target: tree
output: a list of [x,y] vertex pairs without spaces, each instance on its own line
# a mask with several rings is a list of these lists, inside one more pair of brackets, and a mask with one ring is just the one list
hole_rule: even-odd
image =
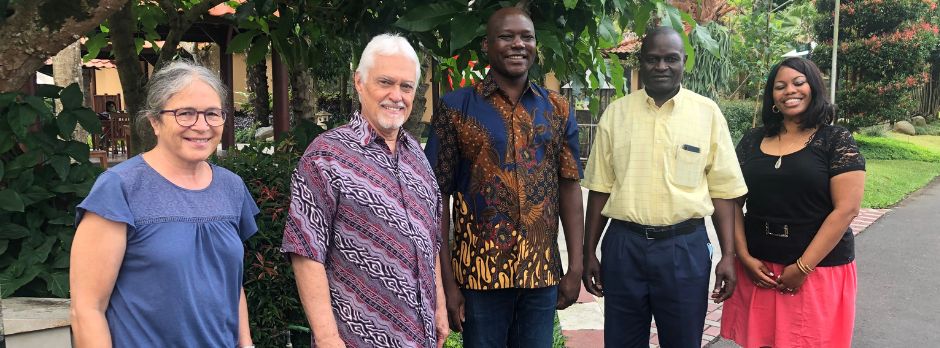
[[[55,85],[62,87],[66,87],[74,83],[80,87],[84,96],[85,93],[85,84],[83,80],[82,63],[81,56],[80,41],[75,41],[52,57],[53,69],[53,74]],[[84,130],[81,126],[77,126],[73,133],[73,138],[78,139],[86,139],[88,132]],[[61,102],[56,101],[56,110],[62,110]],[[86,108],[92,105],[85,103]]]
[[762,92],[764,83],[771,66],[781,59],[782,55],[794,49],[807,46],[813,39],[811,27],[817,12],[809,0],[799,0],[780,5],[771,0],[732,0],[731,3],[739,9],[740,13],[726,17],[732,40],[730,59],[737,77],[737,82],[729,86],[728,95],[734,95],[744,98],[758,97]]
[[249,102],[254,113],[254,122],[258,123],[259,127],[266,127],[270,126],[271,107],[270,106],[270,96],[268,90],[267,69],[266,60],[262,60],[255,64],[246,65],[247,88],[249,96]]
[[[142,152],[152,147],[155,143],[149,123],[138,121],[138,113],[143,105],[145,96],[144,88],[149,80],[140,63],[139,55],[144,46],[145,42],[149,42],[158,55],[154,69],[158,70],[175,57],[183,35],[213,7],[225,0],[205,0],[197,1],[175,0],[160,0],[155,2],[136,0],[130,0],[109,21],[108,30],[93,36],[86,45],[97,48],[103,47],[110,39],[124,95],[125,107],[131,118],[135,130],[131,135],[132,153]],[[160,23],[169,27],[166,35],[157,34],[157,27]],[[98,50],[89,48],[89,57],[97,56]],[[162,46],[157,44],[157,40],[163,40]],[[143,38],[137,33],[144,33]]]
[[4,57],[0,64],[0,92],[16,91],[32,79],[36,71],[44,65],[46,59],[53,56],[85,33],[94,28],[119,9],[128,0],[36,0],[34,1],[0,1],[0,25],[0,57]]
[[683,86],[709,98],[717,100],[720,94],[725,92],[730,81],[733,67],[730,56],[731,50],[731,37],[727,29],[716,22],[713,21],[699,26],[699,30],[707,30],[709,34],[705,40],[698,35],[692,35],[692,44],[695,49],[701,51],[706,51],[707,40],[714,40],[718,50],[700,55],[695,68],[689,73],[683,75]]
[[[940,41],[940,30],[934,21],[937,14],[937,3],[933,0],[897,0],[888,4],[879,0],[844,0],[841,6],[838,76],[839,86],[836,97],[840,109],[839,118],[845,118],[845,124],[852,128],[857,128],[883,122],[894,122],[911,116],[917,110],[912,94],[913,89],[929,81],[929,69],[928,60]],[[816,25],[816,35],[824,42],[813,52],[813,59],[821,69],[830,69],[833,27],[831,16],[823,15]],[[818,0],[817,10],[824,15],[834,11],[834,0]]]
[[[364,43],[373,36],[393,29],[405,34],[420,49],[432,54],[439,71],[431,72],[435,77],[435,83],[442,83],[448,79],[459,81],[466,77],[480,78],[487,64],[469,65],[470,61],[486,60],[478,54],[485,32],[485,22],[490,14],[508,3],[493,1],[470,1],[428,2],[421,0],[410,0],[394,2],[371,0],[354,2],[298,0],[250,0],[238,6],[235,17],[241,32],[233,40],[230,50],[234,52],[248,52],[249,65],[253,59],[261,59],[270,48],[277,51],[289,66],[301,61],[303,65],[318,67],[323,60],[323,43],[338,38],[348,42],[352,49],[346,57],[355,62]],[[517,6],[527,7],[532,14],[542,55],[532,71],[534,77],[552,71],[563,80],[577,80],[592,88],[600,87],[600,77],[610,80],[621,96],[625,90],[624,68],[617,62],[609,62],[598,52],[599,48],[617,45],[622,27],[631,26],[642,34],[651,16],[663,17],[663,24],[682,30],[684,23],[695,28],[695,22],[690,15],[679,11],[664,0],[616,1],[589,0],[543,1],[516,1]],[[692,67],[695,55],[688,37],[684,38]],[[596,99],[591,105],[596,113],[598,104]]]

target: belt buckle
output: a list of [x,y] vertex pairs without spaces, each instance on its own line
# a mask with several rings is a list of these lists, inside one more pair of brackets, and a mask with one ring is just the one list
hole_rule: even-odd
[[656,232],[654,228],[646,227],[644,229],[644,234],[647,240],[652,240],[656,238],[650,237],[650,233],[652,232]]
[[788,238],[789,236],[789,231],[787,223],[783,225],[783,233],[775,233],[771,232],[770,227],[768,222],[765,222],[765,234],[768,235],[783,238]]

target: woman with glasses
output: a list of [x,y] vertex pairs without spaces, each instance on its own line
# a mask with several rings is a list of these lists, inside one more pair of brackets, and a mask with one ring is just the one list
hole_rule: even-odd
[[157,140],[154,148],[109,169],[98,178],[88,196],[77,208],[77,231],[72,245],[70,278],[72,330],[77,347],[132,347],[155,346],[178,347],[251,347],[246,300],[242,286],[243,242],[258,230],[253,217],[259,211],[241,178],[227,170],[206,162],[219,143],[227,114],[224,103],[226,88],[214,73],[191,62],[173,62],[155,73],[148,84],[146,104],[140,115],[150,122]]

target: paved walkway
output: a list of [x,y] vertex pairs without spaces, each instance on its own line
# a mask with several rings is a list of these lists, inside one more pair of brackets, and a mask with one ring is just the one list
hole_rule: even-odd
[[857,311],[853,347],[864,348],[887,347],[940,347],[940,289],[940,278],[937,274],[937,268],[940,263],[940,235],[937,220],[940,213],[940,179],[904,201],[857,239],[856,248],[859,285],[857,303]]
[[[567,339],[567,347],[576,348],[594,348],[603,347],[603,298],[598,298],[585,291],[582,286],[581,294],[576,304],[558,313],[563,333]],[[705,324],[702,347],[708,346],[713,348],[738,347],[732,343],[718,338],[720,330],[721,305],[709,303]],[[857,234],[865,229],[890,210],[884,209],[862,209],[859,215],[851,224],[853,231]],[[707,229],[712,243],[715,247],[713,266],[716,264],[721,254],[714,229],[710,219],[706,219]],[[933,262],[923,263],[920,266],[933,265],[940,265],[940,254],[936,247],[940,242],[940,234],[935,234],[933,239],[939,242],[934,243]],[[859,252],[859,273],[860,283],[859,305],[860,318],[863,292],[861,288],[864,264],[862,260],[866,257]],[[935,187],[937,198],[933,207],[933,215],[927,214],[920,217],[928,219],[940,212],[940,184]],[[655,322],[651,326],[650,347],[659,347]],[[567,252],[564,242],[563,233],[559,233],[559,243],[563,260],[567,260]],[[924,289],[935,289],[940,288],[940,277],[935,277],[935,285]],[[940,313],[940,302],[935,301],[937,310],[924,313]],[[896,346],[882,344],[858,347],[875,347]],[[934,319],[934,327],[940,327],[940,321]],[[711,287],[714,285],[714,275],[712,271]],[[933,342],[940,342],[940,339],[935,339]],[[925,231],[928,225],[923,224]],[[918,242],[912,239],[912,243]],[[922,340],[919,342],[931,342]],[[878,318],[874,321],[880,322]]]

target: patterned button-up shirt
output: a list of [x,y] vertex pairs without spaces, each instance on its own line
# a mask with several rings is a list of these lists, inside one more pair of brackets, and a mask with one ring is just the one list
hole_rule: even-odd
[[483,81],[445,95],[441,107],[433,117],[432,130],[425,150],[444,195],[453,195],[454,244],[451,262],[458,285],[467,289],[536,288],[557,285],[562,273],[557,241],[559,212],[559,179],[580,180],[577,125],[573,112],[564,98],[533,83],[529,84],[515,105],[502,92],[490,74]]
[[340,335],[347,347],[435,347],[434,316],[436,305],[435,262],[440,243],[441,198],[433,174],[418,142],[405,132],[399,132],[397,150],[392,154],[385,140],[357,113],[348,124],[323,133],[309,145],[292,177],[290,210],[284,233],[282,249],[324,264],[328,280],[332,306]]

